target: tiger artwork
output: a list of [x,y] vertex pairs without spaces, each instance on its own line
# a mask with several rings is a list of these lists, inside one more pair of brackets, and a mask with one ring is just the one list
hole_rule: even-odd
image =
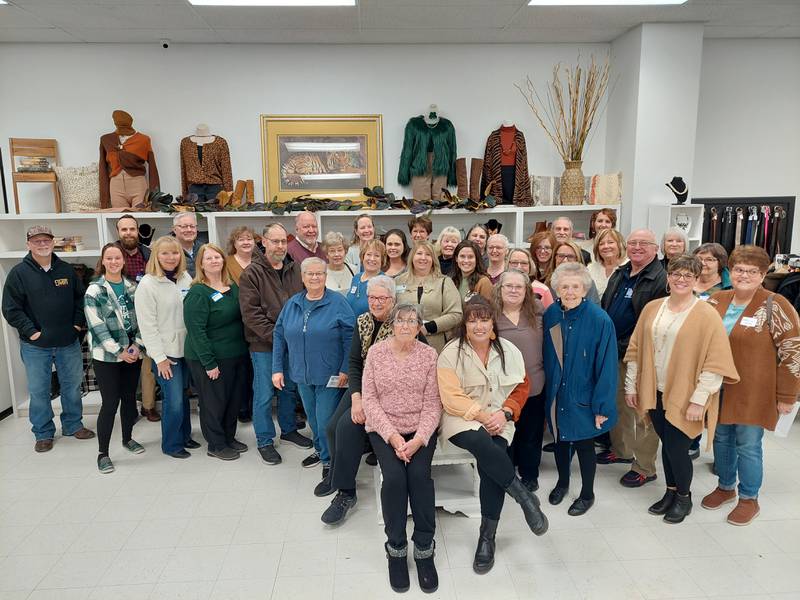
[[324,161],[319,154],[307,153],[294,155],[284,162],[281,168],[281,175],[285,184],[289,186],[301,186],[304,175],[317,174],[355,172],[362,172],[358,167],[356,157],[350,152],[337,151],[324,154]]

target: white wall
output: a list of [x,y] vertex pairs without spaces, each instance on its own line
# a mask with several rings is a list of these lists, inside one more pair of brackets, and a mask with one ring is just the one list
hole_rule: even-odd
[[[152,137],[163,189],[178,194],[180,182],[178,153],[180,139],[191,132],[197,123],[204,122],[230,142],[235,177],[256,179],[257,199],[262,197],[262,179],[259,114],[384,114],[385,185],[389,191],[406,192],[395,182],[405,123],[433,102],[456,127],[459,156],[483,156],[486,136],[505,119],[514,120],[527,136],[530,171],[539,174],[560,174],[563,168],[555,150],[543,134],[519,92],[512,86],[529,75],[536,83],[545,83],[555,62],[573,63],[579,55],[605,57],[608,45],[383,45],[379,46],[175,45],[166,51],[153,45],[36,45],[4,44],[0,50],[0,141],[12,137],[53,137],[59,141],[63,165],[76,166],[98,160],[98,136],[113,130],[110,114],[118,107],[134,115],[134,126]],[[601,172],[604,165],[605,118],[601,118],[584,166],[586,174]]]
[[[697,131],[693,197],[800,196],[800,39],[780,40],[707,40],[704,45]],[[800,213],[796,206],[792,250],[800,252]]]

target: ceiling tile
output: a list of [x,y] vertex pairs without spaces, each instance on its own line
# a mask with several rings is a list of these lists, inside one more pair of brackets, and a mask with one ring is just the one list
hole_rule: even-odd
[[0,28],[0,43],[13,43],[17,42],[32,43],[51,43],[80,42],[81,40],[60,29],[54,28],[16,28],[10,29]]
[[217,43],[226,41],[214,31],[210,29],[171,29],[167,28],[155,29],[140,29],[74,28],[67,30],[80,40],[90,43],[123,43],[160,44],[161,39],[169,39],[171,44],[192,43]]
[[194,7],[195,12],[210,26],[216,29],[230,29],[239,28],[255,30],[260,29],[349,29],[358,27],[358,10],[353,7],[311,7],[298,8],[276,7],[233,7],[229,8],[213,7]]
[[127,1],[114,4],[100,5],[94,3],[80,2],[42,3],[28,8],[30,12],[52,25],[65,27],[88,28],[111,28],[115,29],[162,28],[188,29],[205,27],[206,25],[187,3],[183,5],[131,5]]
[[49,24],[32,14],[15,6],[9,5],[0,5],[0,29],[13,28],[38,28],[47,27]]
[[472,9],[456,10],[448,6],[404,6],[392,4],[388,4],[382,7],[362,11],[361,22],[364,29],[376,28],[389,29],[491,29],[504,27],[509,21],[517,10],[516,6],[487,4]]

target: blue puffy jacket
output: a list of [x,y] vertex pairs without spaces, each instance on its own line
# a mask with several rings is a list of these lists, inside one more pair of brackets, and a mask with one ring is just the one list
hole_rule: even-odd
[[[618,368],[616,335],[613,323],[605,311],[595,304],[584,299],[580,305],[573,309],[564,311],[559,300],[547,308],[543,318],[544,337],[543,354],[546,383],[546,408],[549,425],[558,441],[577,441],[595,437],[610,430],[617,422],[616,399]],[[563,344],[563,370],[557,355],[553,340],[560,325]],[[609,417],[600,429],[595,428],[595,414]]]
[[[354,314],[346,299],[340,293],[326,289],[321,300],[315,303],[307,315],[304,308],[305,290],[296,294],[289,299],[279,314],[273,333],[273,373],[283,373],[296,383],[307,385],[326,385],[331,376],[348,372],[349,354],[355,320]],[[284,364],[288,349],[288,365]]]

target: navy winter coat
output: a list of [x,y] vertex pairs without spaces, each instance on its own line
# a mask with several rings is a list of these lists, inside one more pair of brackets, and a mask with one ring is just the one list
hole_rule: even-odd
[[[288,299],[279,315],[273,333],[273,373],[282,373],[297,384],[312,385],[327,385],[329,378],[340,373],[348,373],[349,355],[355,320],[354,312],[343,295],[326,288],[322,299],[317,302],[306,317],[304,307],[305,289]],[[288,366],[284,363],[288,349]]]
[[[618,368],[616,335],[613,323],[608,315],[597,305],[584,299],[580,305],[573,309],[564,311],[559,300],[546,309],[543,319],[544,337],[543,354],[546,384],[546,408],[549,425],[557,441],[577,441],[595,437],[610,430],[617,422],[616,400]],[[553,333],[560,325],[563,342],[563,371],[553,342]],[[600,429],[595,428],[595,414],[609,417]]]

